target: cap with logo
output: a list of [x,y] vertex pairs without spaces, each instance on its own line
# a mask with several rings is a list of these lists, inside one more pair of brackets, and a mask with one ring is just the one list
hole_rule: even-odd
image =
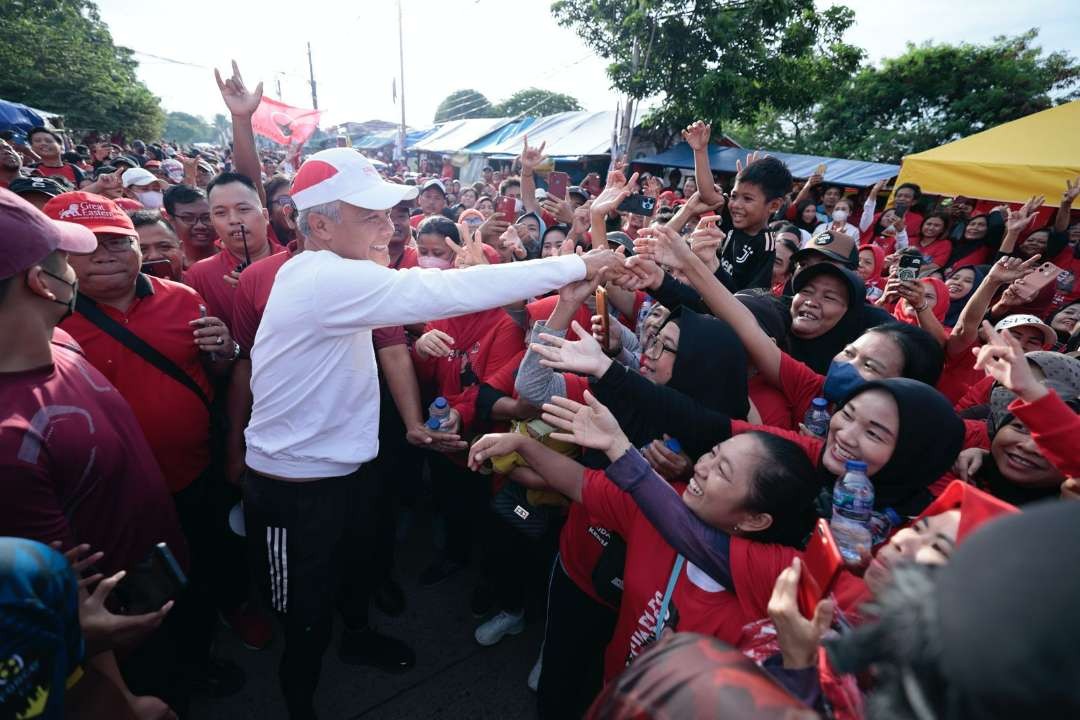
[[182,163],[174,158],[165,159],[161,164],[161,168],[171,182],[178,183],[182,182],[184,177],[184,171]]
[[825,230],[813,236],[807,247],[800,250],[792,257],[797,264],[803,258],[813,253],[821,254],[827,258],[841,263],[850,268],[856,268],[858,264],[858,247],[855,239],[845,233],[833,230]]
[[290,194],[298,210],[302,210],[334,201],[343,201],[351,205],[370,210],[386,210],[404,200],[411,200],[417,197],[419,189],[414,186],[396,184],[385,181],[367,159],[358,152],[349,148],[331,148],[314,154],[305,161],[293,180]]
[[49,200],[42,209],[45,214],[51,218],[81,225],[89,229],[95,234],[119,234],[139,238],[130,218],[114,201],[102,196],[85,192],[78,191],[61,194]]
[[1001,319],[994,327],[995,331],[1000,333],[1011,328],[1026,326],[1038,328],[1044,334],[1044,346],[1049,346],[1057,342],[1057,334],[1052,328],[1035,315],[1025,314],[1014,314]]
[[54,197],[65,192],[65,188],[58,182],[50,177],[30,177],[16,179],[11,182],[8,189],[12,192],[18,195],[22,195],[32,193],[40,193],[50,197]]
[[127,188],[133,186],[138,186],[145,185],[157,182],[157,178],[149,171],[140,167],[136,167],[125,170],[121,177],[123,187]]
[[0,254],[0,278],[12,277],[42,261],[51,253],[57,250],[78,254],[93,253],[97,247],[97,241],[92,232],[76,224],[51,219],[24,199],[5,189],[0,188],[0,237],[4,237],[4,252]]

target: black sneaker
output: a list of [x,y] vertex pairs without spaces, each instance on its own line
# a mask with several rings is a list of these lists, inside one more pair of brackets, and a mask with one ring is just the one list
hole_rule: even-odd
[[455,561],[447,559],[438,559],[433,562],[422,571],[419,577],[419,582],[422,587],[432,587],[440,584],[459,572],[463,567],[463,565]]
[[224,698],[236,694],[246,685],[246,676],[242,668],[232,661],[221,658],[210,658],[205,674],[200,674],[192,679],[192,692],[214,699]]
[[413,668],[415,664],[415,652],[403,642],[387,635],[382,634],[371,628],[358,631],[345,630],[342,635],[339,651],[339,657],[343,663],[351,665],[367,666],[391,673],[403,673]]
[[373,600],[376,606],[385,614],[391,617],[396,617],[402,614],[406,608],[406,599],[403,590],[394,579],[390,578],[381,584],[375,591],[373,595]]
[[470,609],[474,618],[478,619],[489,615],[495,608],[495,592],[491,585],[481,579],[477,584],[472,593],[470,601]]

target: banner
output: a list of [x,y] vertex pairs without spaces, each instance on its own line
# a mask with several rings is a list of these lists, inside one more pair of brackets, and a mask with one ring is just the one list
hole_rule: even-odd
[[262,100],[252,117],[252,124],[254,132],[282,145],[302,145],[318,127],[322,111],[293,107],[263,96]]

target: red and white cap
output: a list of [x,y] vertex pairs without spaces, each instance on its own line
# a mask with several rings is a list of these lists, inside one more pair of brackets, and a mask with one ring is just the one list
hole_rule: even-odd
[[0,258],[0,279],[11,277],[31,267],[45,259],[52,251],[61,250],[76,254],[88,254],[97,250],[97,239],[89,229],[73,223],[52,220],[31,204],[6,189],[0,188],[0,237],[4,237],[4,248]]
[[386,182],[366,157],[351,148],[331,148],[314,154],[304,162],[292,182],[290,195],[298,210],[302,210],[334,201],[343,201],[351,205],[370,210],[386,210],[404,200],[412,200],[418,196],[417,187]]
[[1057,340],[1057,334],[1052,328],[1036,316],[1028,314],[1014,314],[1004,318],[997,323],[994,328],[996,332],[1001,332],[1009,329],[1015,327],[1025,326],[1037,328],[1043,333],[1044,339],[1044,346],[1048,347],[1054,344]]

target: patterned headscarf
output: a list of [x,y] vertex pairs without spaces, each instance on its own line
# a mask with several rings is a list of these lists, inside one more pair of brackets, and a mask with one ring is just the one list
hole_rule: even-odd
[[[1080,398],[1080,361],[1067,355],[1049,351],[1035,351],[1025,354],[1028,361],[1037,366],[1045,376],[1044,385],[1068,403]],[[993,389],[990,400],[990,415],[988,419],[988,429],[991,438],[995,436],[998,430],[1012,420],[1012,416],[1007,407],[1018,397],[1014,392],[1004,387],[998,386]]]

